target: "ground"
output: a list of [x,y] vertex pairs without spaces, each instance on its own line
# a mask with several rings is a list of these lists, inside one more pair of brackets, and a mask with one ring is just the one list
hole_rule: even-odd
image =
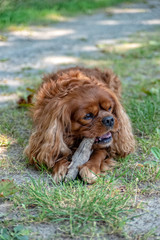
[[[1,229],[9,229],[9,234],[21,235],[21,229],[17,234],[13,227],[19,224],[23,224],[24,236],[29,236],[29,239],[69,239],[74,238],[87,239],[160,239],[160,182],[159,157],[152,153],[159,148],[160,129],[158,124],[160,100],[158,91],[160,75],[159,67],[160,57],[159,48],[160,2],[153,0],[127,4],[123,4],[113,8],[108,8],[98,11],[92,15],[73,17],[68,18],[61,22],[45,27],[31,26],[25,29],[6,32],[2,32],[0,44],[0,115],[1,129],[0,142],[0,179],[13,179],[16,185],[21,187],[23,183],[26,192],[20,193],[11,198],[0,198],[0,218],[2,222]],[[27,143],[31,127],[31,121],[25,108],[17,108],[17,99],[21,96],[27,96],[30,92],[27,87],[36,89],[40,83],[43,74],[54,70],[77,65],[90,67],[111,68],[120,76],[123,86],[123,102],[132,121],[137,141],[136,153],[125,160],[121,160],[116,172],[110,173],[104,181],[108,184],[112,181],[114,188],[112,201],[116,201],[117,196],[122,194],[121,205],[114,209],[115,214],[112,220],[106,220],[108,216],[104,216],[104,223],[101,219],[101,226],[95,226],[92,233],[78,234],[74,225],[66,220],[66,228],[71,230],[65,230],[65,223],[58,223],[58,217],[63,216],[67,220],[67,215],[58,213],[49,201],[50,197],[55,197],[57,187],[54,187],[53,193],[45,193],[43,187],[40,189],[40,178],[49,182],[46,188],[50,190],[50,180],[46,173],[42,173],[27,165],[27,160],[23,155],[23,149]],[[118,229],[114,226],[110,226],[110,231],[105,231],[107,221],[115,221],[119,214],[121,208],[127,210],[134,210],[125,221],[118,222]],[[85,197],[93,201],[92,196],[95,186],[77,186],[78,189],[86,188],[90,195]],[[37,218],[37,210],[41,208],[51,209],[50,216],[41,211]],[[70,199],[66,192],[61,198]],[[97,186],[105,186],[100,179]],[[73,221],[81,222],[74,215]],[[110,192],[112,188],[109,184],[108,190],[103,190]],[[0,240],[5,233],[1,230]],[[42,202],[37,200],[40,193]],[[36,202],[31,192],[35,192]],[[63,200],[63,204],[68,207],[68,203]],[[86,194],[79,192],[79,196]],[[30,187],[27,181],[32,182]],[[67,192],[71,189],[66,186]],[[73,197],[76,192],[72,191]],[[124,225],[122,230],[120,224]],[[85,220],[87,225],[89,220]]]

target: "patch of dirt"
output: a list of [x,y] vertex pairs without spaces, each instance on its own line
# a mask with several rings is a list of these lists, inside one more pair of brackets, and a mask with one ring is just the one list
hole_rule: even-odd
[[[160,24],[160,1],[156,0],[149,0],[144,3],[128,4],[124,4],[106,11],[101,11],[90,16],[82,16],[65,21],[52,26],[44,27],[32,27],[28,30],[9,32],[5,34],[7,41],[0,41],[0,59],[6,58],[8,60],[0,63],[0,83],[6,85],[15,92],[20,84],[18,80],[24,77],[26,73],[33,76],[41,75],[41,72],[47,72],[68,66],[81,64],[81,59],[86,56],[92,59],[97,59],[103,55],[95,45],[104,43],[113,44],[120,40],[128,39],[131,34],[144,30],[151,31]],[[137,235],[141,236],[151,230],[155,228],[155,239],[160,239],[160,194],[139,199],[137,200],[144,202],[144,210],[138,210],[137,215],[142,214],[137,218],[132,217],[130,221],[126,226],[126,232],[131,236]],[[30,175],[34,178],[39,178],[40,174],[36,171],[23,165],[23,168],[11,173],[11,170],[0,169],[0,179],[5,178],[13,178],[18,185],[28,180]],[[55,235],[55,227],[47,224],[42,224],[29,227],[38,234],[36,239],[49,239],[48,233]],[[1,95],[0,102],[0,106],[3,108],[16,101],[17,97],[14,93],[7,96]],[[23,150],[18,145],[14,145],[12,149],[14,153],[13,157],[15,166],[23,160],[19,158]],[[3,209],[2,213],[5,214],[9,206],[0,202],[0,209]],[[5,158],[10,160],[10,152],[5,150]],[[121,239],[111,235],[108,239]]]
[[[126,225],[125,229],[127,233],[131,236],[137,235],[142,237],[145,234],[150,231],[153,231],[154,235],[154,237],[146,238],[149,239],[160,239],[160,194],[158,194],[153,196],[147,197],[140,197],[138,200],[139,203],[140,201],[143,205],[143,209],[141,209],[137,210],[136,215],[135,217],[131,218],[131,222],[130,220]],[[139,217],[136,216],[139,215]]]

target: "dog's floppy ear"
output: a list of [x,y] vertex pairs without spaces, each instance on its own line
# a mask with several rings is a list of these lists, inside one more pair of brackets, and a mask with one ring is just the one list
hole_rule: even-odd
[[113,134],[113,141],[112,148],[111,150],[113,155],[119,155],[120,157],[124,157],[134,151],[135,147],[135,140],[133,135],[132,128],[130,120],[123,107],[119,101],[120,100],[116,99],[115,114],[118,120],[119,126],[119,130]]
[[60,154],[64,156],[70,155],[70,150],[64,141],[65,130],[70,128],[70,117],[68,109],[66,104],[59,99],[52,99],[42,106],[35,106],[33,119],[35,124],[35,127],[33,132],[29,139],[29,143],[24,152],[29,158],[31,164],[36,163],[42,164],[46,164],[48,168],[52,168],[54,165],[56,160]]

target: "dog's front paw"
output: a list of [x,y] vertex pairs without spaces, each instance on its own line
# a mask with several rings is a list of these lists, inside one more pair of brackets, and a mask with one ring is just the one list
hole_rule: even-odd
[[53,180],[57,183],[63,181],[68,171],[68,167],[70,163],[68,160],[64,159],[61,160],[55,163],[55,165],[54,165],[52,174],[53,176]]
[[90,184],[92,184],[96,182],[97,178],[97,174],[101,173],[100,172],[100,171],[99,167],[93,166],[95,165],[89,164],[87,161],[87,163],[79,167],[80,171],[79,169],[79,174],[84,181]]
[[116,167],[117,162],[112,159],[113,158],[109,158],[104,160],[103,160],[100,167],[101,172],[105,172],[112,169],[115,165]]

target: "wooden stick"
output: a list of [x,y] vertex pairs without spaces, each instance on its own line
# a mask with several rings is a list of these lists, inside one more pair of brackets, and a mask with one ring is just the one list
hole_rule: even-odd
[[92,150],[91,149],[95,139],[91,138],[84,138],[80,144],[78,148],[72,157],[72,159],[71,163],[68,167],[69,169],[67,174],[65,178],[65,182],[70,181],[68,180],[73,180],[77,177],[78,171],[79,170],[78,167],[82,165],[88,161],[92,152]]

